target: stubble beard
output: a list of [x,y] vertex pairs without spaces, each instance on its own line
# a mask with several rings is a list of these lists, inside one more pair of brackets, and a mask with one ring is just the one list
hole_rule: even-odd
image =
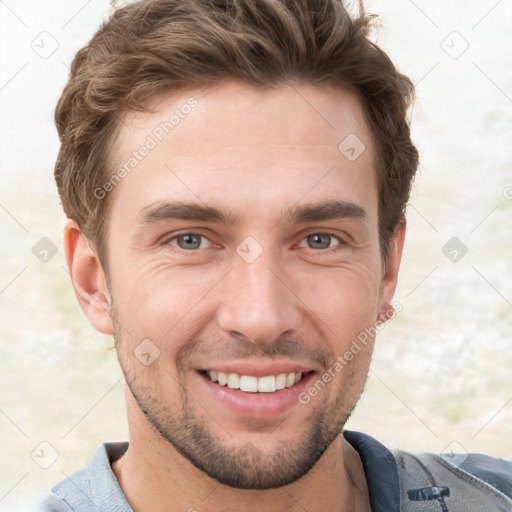
[[[114,337],[119,362],[129,388],[136,402],[156,434],[172,445],[177,452],[210,477],[225,485],[240,489],[262,490],[276,488],[290,484],[307,474],[339,435],[355,407],[364,389],[367,373],[354,398],[347,404],[347,397],[353,397],[354,393],[340,393],[336,398],[335,403],[330,405],[323,401],[323,406],[313,409],[307,420],[309,427],[297,441],[284,441],[270,453],[259,448],[256,443],[248,442],[241,446],[230,446],[222,440],[220,435],[212,432],[212,426],[230,438],[230,434],[220,423],[207,413],[202,417],[195,414],[191,404],[197,401],[195,397],[190,397],[183,383],[183,372],[178,372],[181,406],[181,411],[174,410],[164,399],[165,393],[157,379],[161,374],[155,361],[150,367],[145,367],[136,360],[130,349],[125,350],[127,340],[123,340],[120,331],[115,328]],[[144,382],[139,376],[143,372],[153,377],[153,382]],[[309,406],[298,403],[289,413],[294,414],[295,408]],[[259,434],[263,439],[266,434]],[[140,364],[139,372],[136,363]],[[271,431],[266,435],[273,436]]]
[[[254,443],[249,442],[239,447],[234,448],[224,444],[218,435],[214,434],[205,420],[195,415],[189,404],[186,390],[182,389],[182,414],[178,415],[160,399],[154,395],[154,389],[138,383],[134,373],[123,369],[128,386],[139,407],[156,433],[175,448],[178,452],[195,466],[212,478],[225,485],[241,489],[272,489],[290,484],[307,474],[341,432],[352,411],[347,412],[340,418],[326,411],[318,410],[308,420],[310,427],[297,443],[283,442],[281,447],[271,453],[265,453]],[[207,415],[207,420],[211,418],[211,424],[215,424],[214,420]],[[299,403],[296,407],[305,407]]]

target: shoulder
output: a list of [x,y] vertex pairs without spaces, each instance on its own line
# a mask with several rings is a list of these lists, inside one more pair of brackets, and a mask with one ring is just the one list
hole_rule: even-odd
[[481,454],[444,454],[424,453],[418,454],[400,450],[390,450],[373,438],[360,432],[344,431],[344,437],[358,452],[363,465],[367,480],[372,510],[390,512],[423,512],[430,511],[448,512],[512,512],[512,461],[496,458]]
[[405,511],[420,510],[421,502],[430,501],[438,504],[438,510],[462,511],[483,510],[500,512],[512,511],[512,462],[480,454],[434,454],[430,453],[416,454],[395,450],[394,454],[399,474],[402,503]]
[[62,512],[66,511],[83,512],[94,510],[100,510],[104,512],[114,511],[119,512],[131,510],[121,490],[111,467],[111,463],[122,455],[128,447],[128,443],[105,443],[100,445],[92,455],[89,465],[79,470],[55,485],[39,505],[38,512]]
[[88,466],[76,472],[69,477],[63,480],[53,487],[40,504],[38,508],[38,512],[66,512],[80,510],[78,506],[85,503],[91,499],[90,486],[88,476]]

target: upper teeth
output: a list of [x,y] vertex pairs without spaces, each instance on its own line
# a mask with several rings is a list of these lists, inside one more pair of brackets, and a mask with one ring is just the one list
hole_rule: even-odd
[[246,392],[273,392],[290,387],[301,380],[302,376],[302,372],[294,373],[283,373],[275,375],[270,375],[262,377],[258,377],[246,375],[240,375],[233,373],[218,372],[213,370],[205,372],[213,382],[217,382],[222,386],[226,385],[232,389],[239,389]]

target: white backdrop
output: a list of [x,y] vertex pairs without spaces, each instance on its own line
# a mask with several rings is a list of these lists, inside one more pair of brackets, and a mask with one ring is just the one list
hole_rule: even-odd
[[[408,213],[409,226],[397,297],[404,310],[380,332],[366,392],[348,427],[365,431],[391,447],[435,451],[480,451],[512,458],[512,414],[512,174],[512,1],[379,0],[367,3],[368,10],[381,15],[382,27],[376,38],[397,65],[417,86],[417,101],[412,118],[414,139],[420,151],[421,164]],[[89,38],[111,8],[106,0],[56,1],[0,0],[0,222],[1,244],[0,289],[0,510],[29,510],[32,499],[83,465],[99,442],[127,438],[121,378],[110,339],[96,333],[83,317],[72,292],[62,252],[61,233],[64,221],[52,175],[58,144],[52,112],[64,83],[72,56]]]

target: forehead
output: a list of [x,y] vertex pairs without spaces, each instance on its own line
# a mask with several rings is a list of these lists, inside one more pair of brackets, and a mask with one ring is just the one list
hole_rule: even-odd
[[[232,80],[208,87],[181,90],[172,94],[160,94],[149,103],[152,113],[129,112],[122,123],[119,140],[123,141],[124,149],[130,149],[142,140],[138,136],[149,135],[159,142],[172,145],[174,154],[195,156],[200,149],[202,153],[219,146],[230,145],[253,145],[304,144],[306,137],[311,145],[325,145],[337,151],[339,143],[350,134],[358,136],[366,144],[371,145],[361,103],[357,95],[349,90],[327,85],[319,86],[307,83],[283,84],[270,88],[257,88],[246,83]],[[201,133],[201,138],[190,139],[191,132]]]
[[374,201],[376,190],[374,147],[359,99],[353,92],[337,88],[304,84],[284,85],[271,89],[258,89],[243,83],[232,81],[206,88],[188,89],[156,98],[150,106],[151,113],[128,113],[118,135],[114,157],[116,171],[124,168],[123,176],[113,191],[113,210],[121,208],[132,217],[149,203],[167,198],[208,202],[230,202],[232,207],[247,206],[247,200],[256,208],[265,208],[266,202],[297,203],[306,195],[309,202],[317,198]]

